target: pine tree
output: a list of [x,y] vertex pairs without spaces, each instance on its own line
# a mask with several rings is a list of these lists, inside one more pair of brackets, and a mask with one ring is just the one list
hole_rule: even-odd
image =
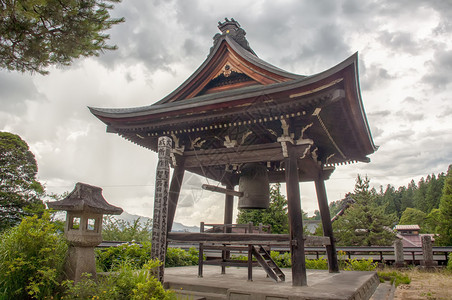
[[121,18],[117,19],[110,18],[109,10],[114,7],[109,3],[117,3],[121,0],[41,0],[37,1],[23,0],[7,1],[0,1],[0,68],[24,72],[38,72],[44,74],[49,73],[44,69],[50,65],[69,65],[75,58],[98,55],[104,51],[116,49],[116,46],[111,46],[106,43],[109,37],[104,31],[125,20]]
[[336,237],[339,245],[355,246],[389,245],[393,242],[395,235],[390,228],[392,227],[396,219],[395,215],[386,214],[384,206],[379,205],[376,201],[376,190],[369,190],[369,178],[358,176],[352,197],[356,201],[333,225]]
[[449,165],[448,171],[445,179],[443,191],[439,207],[439,214],[438,219],[439,223],[438,230],[439,236],[436,240],[437,244],[445,246],[452,246],[452,165]]
[[[428,213],[427,208],[425,204],[425,200],[427,191],[427,184],[426,180],[422,177],[418,183],[418,187],[416,192],[414,196],[414,202],[415,208],[425,212]],[[428,182],[430,179],[429,180],[430,174],[427,178]]]
[[431,180],[428,184],[425,199],[427,212],[430,212],[431,210],[439,207],[440,200],[442,196],[442,194],[444,183],[444,177],[445,177],[444,173],[440,173],[437,177],[433,174],[432,173]]

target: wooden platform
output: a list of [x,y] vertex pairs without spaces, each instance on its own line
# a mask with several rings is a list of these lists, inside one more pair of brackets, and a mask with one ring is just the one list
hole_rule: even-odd
[[253,282],[247,281],[247,269],[232,267],[226,269],[226,274],[222,275],[219,267],[205,265],[204,278],[197,278],[197,266],[165,268],[165,288],[171,289],[182,295],[188,295],[184,299],[210,299],[215,300],[219,299],[242,300],[276,300],[323,299],[348,300],[369,299],[380,284],[376,272],[343,271],[339,273],[329,273],[323,270],[308,270],[308,286],[300,287],[292,286],[290,269],[283,269],[286,276],[286,281],[277,283],[266,277],[265,272],[260,268],[254,268]]

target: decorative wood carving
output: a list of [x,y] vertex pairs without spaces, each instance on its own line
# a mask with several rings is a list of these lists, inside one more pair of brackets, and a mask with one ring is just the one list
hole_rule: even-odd
[[157,268],[154,275],[161,282],[163,282],[164,276],[164,265],[166,253],[167,241],[167,225],[168,203],[169,178],[170,172],[169,168],[170,162],[170,156],[172,145],[172,140],[168,137],[160,137],[158,140],[158,161],[156,175],[153,222],[152,238],[151,257],[152,259],[156,259],[162,262],[162,265]]

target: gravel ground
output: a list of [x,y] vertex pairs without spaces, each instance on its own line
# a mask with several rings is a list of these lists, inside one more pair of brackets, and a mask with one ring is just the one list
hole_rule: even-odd
[[408,273],[411,279],[411,283],[407,285],[402,284],[397,287],[394,299],[401,300],[410,300],[425,299],[432,300],[437,299],[452,300],[452,273],[444,271],[436,271],[432,272],[417,270],[416,269],[405,272]]

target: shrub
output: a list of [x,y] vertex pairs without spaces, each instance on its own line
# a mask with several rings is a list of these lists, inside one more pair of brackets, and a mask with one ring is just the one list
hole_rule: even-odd
[[309,269],[317,269],[324,270],[328,269],[328,263],[326,259],[322,257],[321,258],[312,260],[308,259],[306,259],[306,268]]
[[150,259],[151,251],[151,242],[145,242],[141,245],[133,243],[131,244],[126,243],[119,245],[115,247],[111,247],[105,250],[96,250],[96,259],[97,267],[102,271],[113,271],[115,270],[126,261],[134,268],[141,269],[144,263]]
[[372,259],[363,259],[359,260],[355,259],[353,259],[345,263],[347,264],[346,265],[344,269],[344,270],[349,271],[373,271],[377,268],[377,263],[374,263]]
[[176,299],[172,291],[165,291],[161,283],[151,275],[151,270],[160,264],[155,261],[150,261],[142,265],[144,267],[135,271],[126,261],[117,267],[117,271],[107,276],[100,277],[97,283],[87,274],[81,281],[74,285],[70,282],[66,283],[67,289],[63,299],[85,299],[116,300],[130,299],[134,300],[149,299],[163,299],[161,300]]
[[271,251],[270,254],[271,257],[276,264],[281,268],[286,268],[291,267],[291,259],[289,251],[282,254],[276,251]]
[[199,252],[195,249],[197,248],[191,247],[188,252],[184,250],[179,248],[168,248],[167,251],[165,261],[165,266],[167,267],[186,266],[197,265],[198,263],[198,254]]
[[[145,262],[151,259],[151,242],[144,242],[141,246],[138,244],[122,244],[116,247],[111,247],[105,250],[96,250],[96,261],[98,269],[102,271],[116,271],[126,260],[132,268],[141,269]],[[168,248],[165,262],[165,266],[168,267],[184,266],[197,265],[198,261],[198,250],[193,247],[187,251],[177,248]]]
[[67,251],[67,244],[61,234],[57,234],[54,225],[50,220],[50,215],[46,211],[40,219],[36,216],[26,218],[17,226],[8,230],[1,235],[0,252],[0,299],[21,299],[34,298],[39,299],[55,295],[62,275],[64,263]]

